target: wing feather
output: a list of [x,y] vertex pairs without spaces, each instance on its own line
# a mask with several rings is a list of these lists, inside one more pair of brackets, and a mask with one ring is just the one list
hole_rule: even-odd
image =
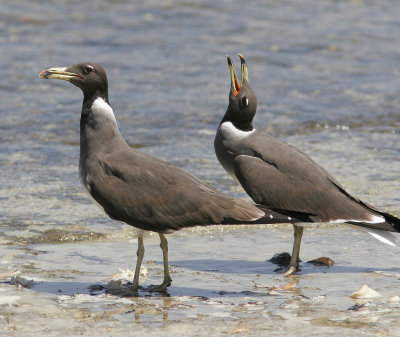
[[121,153],[115,153],[99,158],[96,169],[88,173],[91,195],[104,209],[107,214],[114,219],[125,222],[138,228],[160,232],[168,232],[191,226],[216,224],[223,223],[226,219],[249,220],[258,218],[264,214],[254,206],[245,202],[227,196],[204,184],[195,177],[173,165],[135,151],[125,151]]
[[376,210],[358,199],[344,189],[336,179],[331,176],[328,172],[299,150],[285,142],[281,142],[263,133],[255,133],[242,144],[246,150],[234,158],[234,171],[240,183],[255,202],[277,210],[308,213],[317,221],[327,221],[342,219],[368,221],[370,217]]

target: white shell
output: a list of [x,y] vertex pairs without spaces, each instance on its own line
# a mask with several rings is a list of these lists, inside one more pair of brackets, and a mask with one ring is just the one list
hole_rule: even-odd
[[400,303],[400,297],[398,296],[394,296],[390,298],[390,302],[395,303]]
[[351,294],[352,299],[353,298],[361,299],[370,299],[375,298],[382,297],[382,295],[370,288],[366,285],[363,285],[358,291]]

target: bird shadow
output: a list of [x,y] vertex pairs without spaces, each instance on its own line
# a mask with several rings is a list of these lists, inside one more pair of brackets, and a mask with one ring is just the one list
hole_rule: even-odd
[[81,295],[86,295],[95,297],[104,294],[108,294],[123,298],[128,297],[159,298],[167,297],[184,296],[198,298],[202,300],[207,300],[211,298],[222,297],[260,296],[262,293],[258,291],[249,290],[237,291],[232,291],[212,289],[208,289],[197,287],[188,287],[174,286],[162,292],[152,292],[141,290],[135,293],[124,291],[129,289],[131,283],[125,284],[119,289],[108,289],[107,284],[99,283],[93,283],[73,281],[42,281],[34,282],[27,287],[2,281],[1,284],[5,284],[14,287],[18,287],[19,290],[23,291],[28,289],[34,292],[54,296],[66,296],[75,297]]
[[[214,298],[220,296],[229,297],[252,296],[261,296],[267,294],[255,288],[253,284],[248,285],[247,289],[239,291],[232,291],[225,289],[209,289],[198,287],[187,287],[173,286],[162,292],[151,292],[143,290],[139,290],[136,294],[128,294],[108,289],[106,283],[92,283],[67,280],[65,281],[42,281],[34,282],[29,287],[32,291],[60,296],[63,295],[74,296],[81,294],[96,296],[103,294],[112,294],[121,297],[158,297],[187,296],[203,298]],[[277,265],[267,261],[229,260],[203,259],[196,260],[176,260],[170,261],[170,265],[180,268],[197,272],[225,274],[260,275],[275,275],[282,278],[282,281],[286,279],[277,272]],[[303,276],[309,275],[328,274],[363,274],[378,271],[395,275],[400,273],[400,268],[363,267],[351,265],[316,266],[310,263],[302,262],[298,273],[292,277],[299,279]],[[124,285],[125,289],[129,289],[130,283]],[[15,285],[9,282],[1,282],[5,284]],[[161,261],[155,264],[162,265]]]
[[[178,260],[170,261],[171,265],[190,270],[202,272],[224,273],[231,274],[235,273],[246,274],[271,275],[275,275],[279,276],[281,272],[285,271],[285,267],[281,267],[271,262],[267,261],[230,260],[201,259],[197,260]],[[300,265],[300,270],[295,274],[298,276],[322,273],[335,273],[339,274],[350,273],[368,273],[377,270],[390,273],[400,273],[400,268],[386,268],[357,266],[351,265],[347,266],[343,265],[324,266],[320,266],[307,262],[302,262]]]

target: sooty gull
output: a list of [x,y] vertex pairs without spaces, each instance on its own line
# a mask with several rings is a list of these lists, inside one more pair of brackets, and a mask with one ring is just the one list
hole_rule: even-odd
[[[342,185],[325,170],[297,148],[254,128],[253,121],[257,107],[257,98],[249,82],[246,62],[243,56],[239,54],[241,61],[241,77],[240,84],[231,59],[227,57],[230,72],[231,82],[228,108],[218,128],[214,142],[215,152],[220,163],[231,176],[239,182],[255,203],[263,205],[268,208],[295,218],[303,217],[305,222],[318,222],[345,223],[356,225],[358,229],[363,229],[373,236],[386,244],[393,245],[396,238],[391,232],[400,232],[400,219],[381,211],[359,199],[345,190]],[[289,275],[298,270],[300,245],[303,232],[303,226],[294,224],[294,240],[293,251],[289,268],[283,275]]]
[[134,150],[126,143],[119,131],[115,117],[108,98],[108,84],[105,71],[100,65],[90,62],[85,62],[62,68],[48,68],[39,73],[39,77],[47,79],[57,79],[66,80],[83,90],[83,101],[80,124],[80,151],[79,170],[80,178],[84,188],[92,198],[111,218],[138,228],[138,239],[137,262],[131,292],[138,292],[140,267],[144,256],[143,231],[153,231],[159,233],[164,265],[164,279],[162,284],[144,289],[151,291],[164,291],[171,283],[168,266],[168,244],[164,235],[185,227],[219,224],[264,224],[289,222],[288,217],[262,207],[262,211],[255,206],[242,200],[231,197],[205,185],[195,177],[171,164]]

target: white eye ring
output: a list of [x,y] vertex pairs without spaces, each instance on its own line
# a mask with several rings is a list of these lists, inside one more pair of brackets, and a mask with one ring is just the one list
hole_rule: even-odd
[[86,73],[88,74],[94,70],[93,66],[89,65],[87,65],[85,69]]

